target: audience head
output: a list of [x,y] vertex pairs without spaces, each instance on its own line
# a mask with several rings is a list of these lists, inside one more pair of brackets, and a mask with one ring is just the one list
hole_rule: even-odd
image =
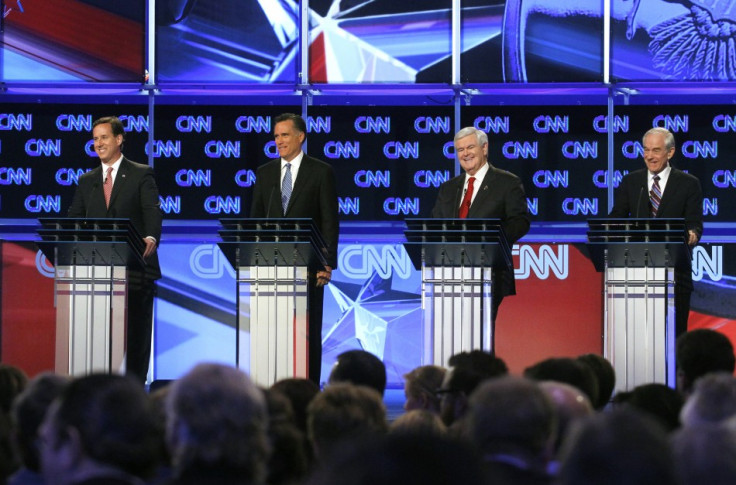
[[610,401],[614,391],[616,382],[615,370],[610,362],[602,356],[594,353],[588,353],[578,357],[577,360],[589,366],[595,376],[598,383],[598,397],[592,402],[594,409],[599,410],[603,409]]
[[213,471],[220,473],[234,473],[249,482],[261,482],[265,477],[269,451],[267,433],[268,419],[264,395],[245,373],[233,367],[214,363],[203,363],[196,366],[180,379],[172,384],[167,400],[167,439],[176,476]]
[[677,471],[682,485],[731,485],[736,483],[736,431],[733,427],[712,425],[704,425],[693,427],[686,427],[673,434],[672,445]]
[[93,374],[70,381],[49,408],[39,430],[42,470],[46,482],[60,485],[75,482],[80,477],[88,477],[113,472],[145,477],[151,474],[158,462],[158,443],[150,400],[139,383],[127,377],[108,374]]
[[286,396],[290,401],[294,415],[294,419],[297,426],[306,436],[307,429],[306,425],[307,419],[307,408],[312,399],[320,392],[319,386],[314,382],[305,378],[287,378],[275,382],[271,387],[271,389],[279,392]]
[[0,413],[9,416],[14,400],[26,387],[28,379],[25,373],[19,368],[12,365],[0,363]]
[[678,390],[684,395],[688,395],[697,379],[709,373],[722,371],[733,374],[736,363],[733,346],[727,336],[716,331],[708,329],[696,329],[683,334],[677,339],[676,348],[677,383]]
[[321,393],[315,397],[308,407],[308,433],[316,456],[323,461],[348,441],[384,434],[388,431],[385,406],[381,397],[375,389],[364,386],[358,386],[347,383],[337,383],[329,386]]
[[468,406],[468,398],[478,385],[486,380],[508,374],[508,368],[503,360],[479,349],[467,352],[463,352],[451,356],[448,362],[449,368],[444,377],[441,387],[436,391],[440,396],[440,414],[445,424],[449,426],[462,418],[466,413]]
[[562,485],[636,485],[673,484],[677,483],[672,453],[665,430],[652,418],[632,408],[619,408],[609,412],[596,414],[584,420],[574,428],[563,445],[561,453],[561,466],[557,484]]
[[272,388],[263,391],[266,399],[269,419],[268,435],[271,453],[268,465],[268,476],[266,482],[270,485],[298,483],[306,476],[309,468],[309,458],[306,437],[295,424],[293,412],[289,399],[279,391]]
[[471,395],[466,428],[472,441],[477,445],[481,453],[487,457],[494,455],[512,456],[538,468],[543,468],[551,457],[552,447],[555,436],[557,422],[552,402],[536,382],[523,378],[511,376],[505,376],[483,382]]
[[17,451],[23,465],[31,471],[40,472],[40,459],[38,445],[38,431],[46,413],[52,402],[59,396],[66,385],[70,382],[70,378],[50,373],[42,373],[31,380],[25,390],[16,399],[11,412],[15,430],[15,443]]
[[568,384],[554,381],[541,381],[539,384],[540,388],[546,393],[552,403],[557,419],[557,430],[554,448],[555,453],[558,451],[560,446],[566,437],[572,425],[581,419],[594,414],[594,409],[586,394],[577,388]]
[[702,425],[727,423],[736,429],[736,378],[732,375],[724,372],[708,374],[698,379],[692,392],[685,403],[681,411],[681,421],[684,427],[693,427]]
[[646,413],[660,422],[667,432],[675,431],[680,425],[679,415],[683,405],[683,398],[677,391],[663,384],[653,383],[638,386],[631,391],[618,393],[613,400],[614,404],[631,406],[641,411]]
[[307,485],[406,485],[410,484],[433,485],[481,485],[486,483],[478,454],[470,447],[459,441],[436,435],[430,439],[420,435],[406,434],[391,434],[383,437],[378,437],[346,447],[337,454],[328,466],[321,468],[307,481]]
[[446,427],[437,413],[424,409],[412,409],[401,415],[390,424],[389,433],[394,434],[418,434],[427,436],[430,439],[435,436],[440,436],[446,434]]
[[405,383],[404,390],[406,398],[404,408],[407,411],[418,409],[424,409],[439,414],[440,410],[440,400],[435,392],[441,387],[446,371],[443,367],[432,365],[425,365],[416,368],[404,375]]
[[541,361],[525,369],[523,373],[524,377],[539,381],[554,381],[566,383],[574,386],[584,392],[591,402],[598,402],[599,387],[595,374],[589,366],[573,358],[550,358]]
[[357,385],[363,385],[375,389],[382,397],[384,393],[386,385],[386,371],[384,363],[377,357],[369,352],[362,350],[351,350],[340,354],[332,369],[328,380],[330,384],[341,382],[347,382]]

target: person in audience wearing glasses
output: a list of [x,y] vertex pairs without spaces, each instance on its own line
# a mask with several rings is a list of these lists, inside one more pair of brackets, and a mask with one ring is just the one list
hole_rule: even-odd
[[[473,127],[464,127],[454,135],[455,154],[464,173],[447,181],[440,186],[435,205],[432,211],[432,218],[496,218],[501,220],[501,224],[510,247],[529,231],[530,222],[524,188],[520,178],[509,172],[494,167],[488,160],[488,137],[486,133]],[[512,269],[494,271],[493,282],[494,288],[499,290],[493,292],[492,318],[494,322],[501,302],[504,296],[516,294],[515,287],[514,273]]]
[[[675,140],[673,134],[667,129],[656,127],[645,132],[642,140],[643,156],[646,167],[632,172],[624,176],[614,196],[614,206],[608,216],[616,218],[684,218],[688,245],[693,246],[700,240],[703,230],[703,197],[700,181],[694,176],[672,167],[670,161],[675,153]],[[690,306],[690,296],[693,290],[691,270],[675,270],[675,303],[676,337],[687,331],[687,323]]]

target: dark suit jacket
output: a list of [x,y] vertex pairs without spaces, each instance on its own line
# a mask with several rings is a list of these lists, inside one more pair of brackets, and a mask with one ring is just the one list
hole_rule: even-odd
[[337,269],[337,249],[339,232],[338,209],[335,174],[331,165],[304,154],[294,185],[289,204],[285,213],[281,206],[281,159],[272,160],[258,168],[251,207],[251,218],[311,218],[319,230],[327,246],[326,260],[329,266]]
[[[703,230],[703,198],[701,184],[697,178],[673,167],[670,174],[662,196],[656,218],[684,218],[687,229],[695,232],[700,240]],[[610,213],[610,217],[631,218],[646,218],[650,215],[648,181],[648,169],[641,169],[625,175],[614,195],[614,206]],[[676,282],[686,289],[692,289],[691,271],[676,272]]]
[[[481,183],[476,185],[477,194],[468,212],[468,218],[499,218],[507,238],[509,245],[513,245],[528,232],[530,225],[529,217],[524,189],[520,179],[515,174],[496,168],[489,164],[489,170]],[[435,205],[432,211],[432,218],[457,218],[465,179],[465,173],[443,183],[440,187]],[[513,271],[503,271],[499,281],[502,285],[504,295],[515,294],[515,284]]]
[[[162,214],[160,209],[159,194],[155,180],[153,169],[149,166],[133,162],[124,157],[120,165],[112,190],[109,209],[106,207],[102,185],[102,169],[100,165],[81,176],[70,208],[68,212],[68,217],[107,218],[128,218],[142,237],[152,236],[160,243],[162,224]],[[146,277],[156,279],[161,277],[158,256],[155,252],[146,262]]]

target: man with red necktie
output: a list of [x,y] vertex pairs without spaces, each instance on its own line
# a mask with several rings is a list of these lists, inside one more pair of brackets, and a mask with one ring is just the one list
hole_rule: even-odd
[[[432,218],[496,218],[500,219],[510,247],[528,232],[530,223],[525,194],[521,180],[515,174],[493,167],[488,160],[488,138],[486,133],[473,127],[466,127],[457,132],[454,138],[455,152],[464,173],[444,183],[440,186],[436,202],[432,212]],[[493,292],[493,320],[504,296],[515,294],[514,270],[493,271],[494,287],[499,290]]]
[[[630,217],[639,218],[649,217],[658,218],[684,218],[688,234],[688,245],[693,246],[701,239],[703,228],[703,198],[701,184],[697,178],[671,166],[670,161],[675,152],[675,140],[673,134],[665,128],[655,127],[646,132],[642,140],[646,168],[629,173],[622,180],[615,194],[613,208],[610,213],[611,217],[626,218]],[[691,271],[675,271],[675,289],[676,337],[686,332],[690,303],[690,298],[693,288]]]

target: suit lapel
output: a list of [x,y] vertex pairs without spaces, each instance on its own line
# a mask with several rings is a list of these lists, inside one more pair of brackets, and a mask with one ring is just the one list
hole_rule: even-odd
[[296,200],[304,190],[304,188],[308,182],[308,177],[305,176],[308,172],[311,162],[306,154],[304,154],[296,179],[294,183],[292,193],[286,210],[284,215],[286,216]]
[[112,190],[108,210],[113,207],[118,194],[122,191],[126,183],[129,170],[129,165],[127,159],[123,158],[119,167]]
[[658,210],[657,217],[659,217],[664,211],[669,204],[669,201],[674,197],[676,197],[677,188],[679,184],[679,179],[680,173],[673,168],[672,168],[666,185],[661,198]]
[[484,207],[485,203],[484,201],[491,195],[491,191],[488,187],[492,184],[492,180],[495,175],[494,169],[489,163],[489,169],[481,183],[476,186],[477,194],[471,205],[468,215],[468,217],[474,217],[480,207]]

